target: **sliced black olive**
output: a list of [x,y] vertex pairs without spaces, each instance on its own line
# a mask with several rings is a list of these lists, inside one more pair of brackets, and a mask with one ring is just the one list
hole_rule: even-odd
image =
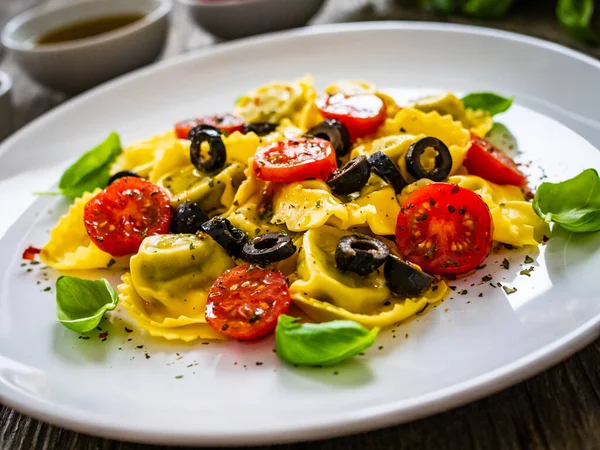
[[403,188],[408,184],[393,161],[382,151],[378,151],[371,155],[368,160],[376,174],[387,181],[394,189],[396,193],[400,193]]
[[276,130],[278,124],[269,122],[252,122],[244,124],[243,129],[243,133],[245,134],[249,132],[253,132],[259,136],[263,136],[268,134]]
[[389,248],[382,242],[369,236],[363,235],[351,235],[342,237],[339,241],[335,254],[336,267],[341,270],[353,272],[361,276],[365,276],[372,272],[382,265],[389,256]]
[[199,231],[201,231],[201,225],[209,219],[208,215],[195,203],[191,202],[185,202],[177,207],[171,221],[171,232],[178,234],[194,234]]
[[371,167],[367,159],[363,154],[349,161],[332,173],[327,182],[333,192],[339,195],[348,195],[352,193],[360,191],[364,185],[368,182]]
[[[223,142],[219,129],[206,125],[200,125],[191,129],[187,137],[191,141],[190,148],[190,158],[193,165],[199,170],[209,172],[220,169],[225,165],[226,159],[226,148]],[[209,145],[209,158],[204,158],[201,154],[201,144],[206,141]]]
[[271,232],[258,236],[244,245],[240,258],[252,264],[266,265],[286,259],[292,256],[295,252],[296,248],[291,239],[286,233]]
[[141,178],[141,176],[135,172],[130,170],[125,170],[116,173],[110,177],[107,184],[109,185],[121,178],[128,177],[134,177]]
[[226,250],[229,255],[239,257],[243,247],[247,240],[246,234],[241,230],[233,226],[227,219],[217,216],[202,224],[201,227],[202,231],[209,235],[220,245]]
[[[412,144],[407,152],[406,157],[407,170],[416,180],[426,178],[437,182],[442,181],[447,178],[450,173],[452,166],[452,157],[448,148],[441,140],[433,137],[426,137]],[[437,153],[435,160],[435,167],[430,171],[426,170],[421,163],[421,157],[425,151],[429,147],[433,148]]]
[[315,137],[324,139],[330,142],[334,148],[337,156],[339,157],[347,154],[350,148],[350,138],[347,129],[339,120],[333,119],[325,119],[317,125],[309,130],[307,132],[305,136]]
[[384,275],[389,289],[393,292],[400,295],[408,297],[418,297],[430,288],[434,281],[433,277],[419,270],[411,264],[402,260],[398,257],[394,255],[390,255],[385,264],[384,269]]

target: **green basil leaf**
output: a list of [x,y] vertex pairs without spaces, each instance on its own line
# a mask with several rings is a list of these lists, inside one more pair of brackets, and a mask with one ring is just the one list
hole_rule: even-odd
[[499,18],[505,15],[514,2],[514,0],[462,0],[461,9],[464,14],[476,17],[485,18]]
[[110,168],[122,150],[119,135],[113,132],[100,144],[80,157],[75,163],[65,170],[59,182],[59,188],[63,195],[73,198],[82,196],[85,192],[90,192],[99,187],[104,188],[107,184],[110,177]]
[[492,145],[508,154],[509,156],[513,157],[519,154],[518,143],[515,137],[503,123],[496,122],[485,137]]
[[361,352],[373,344],[379,331],[377,327],[370,330],[353,321],[339,320],[317,324],[307,323],[297,323],[299,319],[285,315],[280,315],[276,330],[276,352],[280,358],[294,364],[303,365],[331,365],[336,364]]
[[57,318],[64,326],[76,332],[82,333],[90,331],[97,327],[106,311],[115,309],[118,302],[118,296],[106,279],[96,280],[87,280],[69,276],[60,276],[56,283]]
[[589,232],[600,231],[600,181],[597,171],[593,169],[587,169],[572,179],[557,183],[543,182],[537,190],[533,202],[533,208],[537,215],[547,222],[556,222],[567,231],[576,232]]
[[556,14],[559,22],[564,29],[578,39],[586,41],[600,41],[600,33],[594,28],[594,0],[559,0],[557,4]]
[[471,93],[462,98],[462,100],[466,108],[470,108],[476,110],[480,109],[486,111],[492,115],[495,115],[504,112],[510,108],[513,102],[513,97],[507,98],[491,92],[478,92],[476,93]]

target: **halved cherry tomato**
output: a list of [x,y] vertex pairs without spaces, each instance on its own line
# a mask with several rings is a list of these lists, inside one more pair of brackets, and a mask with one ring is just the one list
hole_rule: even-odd
[[496,184],[522,186],[526,184],[526,178],[518,168],[517,164],[505,153],[491,144],[490,142],[471,133],[471,146],[464,161],[464,165],[470,174],[476,175],[481,177]]
[[242,118],[228,113],[226,114],[201,116],[197,118],[180,121],[175,126],[175,131],[178,138],[182,139],[186,139],[191,129],[199,125],[209,125],[217,128],[226,133],[232,133],[236,131],[243,131],[244,122]]
[[227,271],[218,278],[211,288],[208,295],[205,313],[207,323],[215,330],[233,338],[241,340],[252,340],[266,335],[276,327],[278,317],[288,311],[291,301],[286,279],[282,273],[276,270],[252,265],[244,264]]
[[313,178],[325,180],[336,170],[337,166],[335,151],[332,145],[326,140],[318,138],[296,138],[282,141],[257,149],[254,159],[254,171],[257,178],[268,181],[289,183]]
[[157,234],[164,234],[168,232],[171,218],[171,206],[169,196],[163,189],[144,179],[133,177],[125,177],[117,180],[87,203],[84,209],[84,223],[88,234],[93,242],[103,251],[117,257],[136,253],[145,237]]
[[358,138],[375,132],[379,126],[383,123],[386,117],[386,108],[382,99],[374,94],[366,94],[346,95],[338,93],[331,95],[326,94],[317,98],[315,102],[321,113],[325,118],[337,119],[345,125],[353,141]]
[[444,275],[465,273],[471,271],[483,262],[492,249],[493,223],[489,209],[479,195],[467,189],[448,183],[433,183],[417,190],[407,198],[398,216],[396,234],[396,243],[405,259],[420,266],[427,273]]

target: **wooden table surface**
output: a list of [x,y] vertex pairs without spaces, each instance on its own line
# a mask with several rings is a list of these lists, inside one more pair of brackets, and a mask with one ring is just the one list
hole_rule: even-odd
[[[562,363],[531,379],[499,393],[469,405],[418,421],[370,433],[323,441],[273,447],[292,450],[309,449],[321,450],[444,449],[593,449],[600,447],[600,339]],[[156,448],[149,446],[112,441],[80,434],[39,422],[0,405],[0,449],[57,449],[111,449],[127,450]],[[411,6],[412,0],[331,0],[312,22],[331,23],[367,20],[449,20]],[[589,47],[566,37],[554,20],[554,0],[521,1],[522,5],[504,20],[485,23],[489,26],[533,35],[572,47],[600,58],[600,48]],[[65,95],[47,90],[27,78],[8,54],[0,64],[0,69],[13,75],[14,130],[18,129],[45,112],[68,99]],[[214,43],[214,39],[196,28],[181,8],[175,8],[169,40],[163,58],[183,53]],[[45,0],[0,0],[0,27],[16,14],[33,6],[49,3]],[[484,25],[480,22],[453,17],[452,21]]]

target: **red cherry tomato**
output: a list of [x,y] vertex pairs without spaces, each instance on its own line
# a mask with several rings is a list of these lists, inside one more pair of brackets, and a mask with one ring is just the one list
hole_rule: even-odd
[[336,170],[337,166],[335,151],[331,144],[326,140],[318,138],[296,138],[277,142],[268,146],[257,148],[254,159],[254,171],[257,178],[268,181],[289,183],[313,178],[325,180]]
[[379,126],[383,123],[386,117],[386,108],[382,99],[373,94],[368,94],[346,95],[338,93],[331,95],[324,95],[317,98],[315,102],[321,113],[325,118],[337,119],[345,125],[350,135],[351,140],[355,140],[359,138],[375,132]]
[[227,271],[218,278],[211,288],[208,295],[205,313],[207,323],[217,331],[238,340],[252,340],[263,336],[275,329],[279,315],[287,313],[291,302],[286,280],[283,274],[277,270],[245,264]]
[[476,175],[487,180],[497,184],[506,185],[524,186],[526,183],[526,178],[518,168],[515,162],[505,153],[484,139],[472,134],[471,137],[471,146],[464,161],[464,165],[470,174]]
[[467,189],[448,183],[433,183],[417,190],[407,198],[398,216],[396,234],[396,243],[404,258],[413,263],[418,264],[426,273],[446,275],[467,273],[481,264],[492,249],[493,223],[489,209],[479,195]]
[[191,129],[199,125],[209,125],[217,128],[226,133],[232,133],[236,131],[243,131],[244,121],[240,117],[227,113],[226,114],[216,115],[211,115],[203,116],[193,119],[184,120],[179,122],[175,125],[175,131],[178,138],[182,139],[186,139]]
[[171,206],[169,196],[163,189],[144,179],[135,177],[125,177],[117,180],[87,203],[84,209],[84,223],[88,234],[93,242],[103,251],[117,257],[133,254],[137,252],[143,240],[147,236],[158,234],[164,234],[168,232],[171,218]]

